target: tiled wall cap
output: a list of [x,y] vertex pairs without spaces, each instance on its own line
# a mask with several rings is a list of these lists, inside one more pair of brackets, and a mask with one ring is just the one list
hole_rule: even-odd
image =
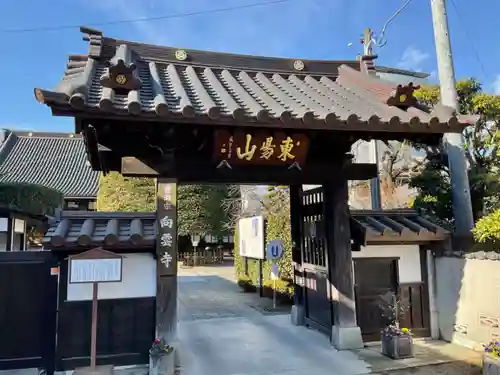
[[486,260],[500,260],[500,253],[498,253],[494,251],[487,251],[489,252],[482,251],[472,252],[468,253],[459,251],[446,251],[442,253],[444,257],[463,258],[467,259]]

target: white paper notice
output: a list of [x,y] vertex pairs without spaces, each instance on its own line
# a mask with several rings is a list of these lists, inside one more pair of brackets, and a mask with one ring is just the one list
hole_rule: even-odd
[[122,259],[73,259],[70,263],[70,283],[81,283],[104,282],[117,282],[121,280],[122,263]]

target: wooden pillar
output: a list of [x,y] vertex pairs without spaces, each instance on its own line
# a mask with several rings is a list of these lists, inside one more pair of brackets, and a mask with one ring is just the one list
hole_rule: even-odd
[[333,310],[334,324],[332,328],[332,343],[338,350],[361,348],[363,345],[360,328],[357,326],[353,276],[353,270],[351,248],[350,217],[348,202],[348,187],[347,180],[342,177],[324,184],[325,221],[328,249],[328,264]]
[[12,217],[8,217],[7,220],[8,220],[7,225],[7,230],[6,247],[6,251],[10,251],[14,250],[13,247],[14,220]]
[[298,184],[290,185],[290,206],[291,226],[292,248],[292,260],[294,272],[294,302],[291,316],[292,324],[297,325],[303,325],[305,316],[304,287],[302,256],[303,246],[303,225],[301,212],[302,202],[302,186]]
[[[156,245],[157,267],[156,315],[156,338],[160,339],[164,339],[167,345],[171,345],[175,348],[177,321],[177,219],[177,185],[175,180],[169,179],[157,178],[157,232]],[[164,374],[164,369],[156,369],[156,374]],[[174,355],[172,355],[172,362],[174,359]]]

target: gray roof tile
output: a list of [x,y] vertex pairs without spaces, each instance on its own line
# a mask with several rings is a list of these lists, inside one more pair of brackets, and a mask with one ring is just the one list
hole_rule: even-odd
[[52,133],[34,133],[13,131],[9,134],[0,147],[0,182],[22,183],[31,183],[41,185],[59,190],[68,198],[96,198],[98,190],[99,172],[93,171],[88,163],[83,140],[80,136],[74,136],[70,134]]
[[50,249],[63,249],[80,248],[101,247],[109,249],[132,248],[154,248],[156,236],[156,213],[120,212],[96,212],[74,211],[63,211],[59,219],[51,224],[43,239],[44,247]]
[[[50,106],[54,112],[71,116],[83,112],[105,117],[136,116],[155,121],[195,121],[216,124],[255,125],[269,126],[349,129],[349,124],[366,130],[366,125],[375,130],[440,133],[453,131],[458,132],[475,119],[456,115],[451,108],[440,106],[432,112],[415,104],[406,110],[386,104],[397,86],[367,73],[366,69],[374,69],[372,61],[322,61],[304,60],[297,65],[293,59],[283,59],[236,55],[190,50],[180,60],[176,48],[154,46],[104,37],[100,31],[83,29],[90,46],[88,55],[70,55],[64,78],[54,91],[35,89],[37,100]],[[407,125],[403,131],[399,124]],[[294,65],[304,66],[297,70]],[[122,83],[117,83],[120,74]]]

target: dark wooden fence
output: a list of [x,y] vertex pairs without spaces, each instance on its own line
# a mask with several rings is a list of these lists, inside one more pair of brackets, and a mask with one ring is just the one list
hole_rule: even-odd
[[10,252],[0,252],[0,370],[31,368],[44,368],[48,374],[53,373],[56,330],[57,284],[57,273],[51,274],[51,268],[57,266],[57,261],[50,252],[29,252],[14,251]]
[[[68,271],[66,254],[58,258],[49,251],[0,252],[0,370],[36,368],[43,369],[50,375],[55,371],[64,371],[89,365],[91,317],[91,301],[67,301],[67,277]],[[155,319],[155,297],[99,300],[97,363],[119,365],[146,364],[149,360],[149,349],[154,339]],[[57,271],[59,265],[59,278]]]
[[402,302],[409,305],[409,310],[404,315],[401,321],[401,326],[410,328],[416,337],[425,337],[430,336],[430,323],[429,306],[427,284],[421,282],[419,283],[410,283],[400,284],[398,292]]
[[[155,298],[150,296],[145,298],[135,298],[99,300],[98,311],[97,356],[97,365],[113,364],[118,365],[146,364],[149,360],[149,349],[154,339],[155,321]],[[56,352],[56,370],[69,370],[89,364],[91,317],[91,301],[67,301],[67,284],[68,270],[67,261],[62,261],[60,273],[59,302],[59,313],[57,329],[58,334]]]
[[[410,328],[415,337],[426,337],[430,336],[430,322],[427,285],[423,283],[406,283],[399,285],[397,293],[402,302],[409,305],[408,311],[404,314],[400,320],[400,326]],[[387,292],[387,290],[382,290],[378,292],[374,290],[372,294],[368,295],[359,294],[359,288],[356,288],[356,298],[357,318],[365,341],[376,341],[380,340],[380,331],[391,322],[383,316],[380,306],[381,296]]]

